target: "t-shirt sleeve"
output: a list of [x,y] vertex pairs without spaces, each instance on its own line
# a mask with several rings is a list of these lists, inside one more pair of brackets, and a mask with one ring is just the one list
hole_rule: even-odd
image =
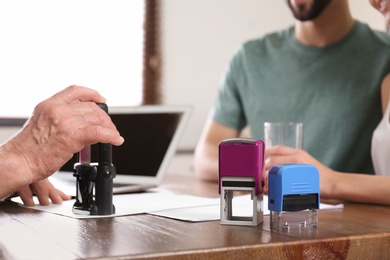
[[228,64],[222,77],[217,96],[211,111],[210,115],[212,119],[216,122],[239,131],[240,131],[246,126],[247,122],[245,116],[243,112],[243,105],[242,105],[237,77],[239,77],[243,70],[240,59],[241,48],[240,47],[236,53],[233,56],[229,64]]

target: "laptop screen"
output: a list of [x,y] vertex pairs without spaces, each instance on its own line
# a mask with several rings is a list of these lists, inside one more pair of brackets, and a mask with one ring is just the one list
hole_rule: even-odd
[[[164,109],[164,106],[143,106],[145,107],[131,108],[109,108],[110,115],[113,122],[122,136],[124,137],[125,141],[121,146],[112,146],[112,161],[116,168],[117,175],[146,176],[154,177],[158,174],[163,162],[167,156],[173,156],[177,143],[177,136],[184,124],[184,120],[186,109]],[[78,160],[78,153],[59,170],[64,171],[73,171],[73,166]],[[97,162],[98,152],[98,145],[91,145],[91,162]],[[170,148],[174,150],[168,154]]]

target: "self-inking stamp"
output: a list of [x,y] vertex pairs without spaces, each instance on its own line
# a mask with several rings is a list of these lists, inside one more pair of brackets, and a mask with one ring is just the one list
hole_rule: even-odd
[[277,165],[270,168],[268,178],[268,207],[270,211],[271,224],[271,228],[276,229],[305,228],[313,228],[318,226],[318,212],[320,203],[319,172],[315,166],[302,164],[291,164],[289,165]]
[[[241,225],[256,226],[263,221],[263,191],[264,181],[263,177],[264,165],[264,141],[247,138],[234,138],[225,140],[219,143],[219,176],[220,210],[220,220],[221,224],[232,225]],[[248,191],[251,195],[252,204],[251,215],[245,216],[241,216],[238,214],[234,214],[235,210],[233,207],[234,191],[244,193]]]
[[[115,208],[113,204],[113,178],[115,178],[116,172],[115,167],[112,163],[112,144],[98,143],[98,162],[91,162],[91,149],[90,145],[85,146],[79,153],[79,162],[74,164],[74,175],[76,178],[76,201],[73,207],[73,212],[77,214],[92,215],[110,215],[115,213]],[[108,108],[106,104],[98,104],[98,106],[108,113]]]

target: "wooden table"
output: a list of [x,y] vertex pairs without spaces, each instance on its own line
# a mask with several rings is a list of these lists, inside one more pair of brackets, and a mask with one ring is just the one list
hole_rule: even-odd
[[[10,256],[14,259],[98,259],[102,258],[129,259],[170,259],[174,258],[187,259],[353,259],[390,259],[390,207],[374,205],[354,204],[345,204],[344,209],[319,211],[319,227],[315,229],[281,231],[269,230],[269,216],[265,216],[263,224],[256,227],[220,225],[219,221],[192,223],[144,214],[109,218],[79,220],[44,212],[23,208],[11,202],[0,203],[0,259],[6,259]],[[216,184],[201,182],[190,176],[181,177],[169,176],[162,186],[168,189],[194,195],[213,197],[218,196]]]

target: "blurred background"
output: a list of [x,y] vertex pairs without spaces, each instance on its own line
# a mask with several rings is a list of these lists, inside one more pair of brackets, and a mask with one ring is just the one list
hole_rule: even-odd
[[[0,67],[1,71],[0,82],[2,90],[0,110],[0,142],[5,141],[20,128],[23,121],[32,111],[34,105],[68,85],[77,84],[95,88],[108,98],[108,105],[175,104],[190,104],[193,108],[192,116],[180,144],[179,151],[191,154],[195,146],[216,94],[222,73],[228,61],[239,44],[249,39],[260,37],[265,34],[292,25],[294,20],[284,0],[271,1],[255,0],[119,0],[115,1],[91,0],[80,1],[70,0],[60,4],[56,1],[42,0],[26,1],[1,1],[0,6],[0,32],[3,36],[0,45]],[[373,28],[386,31],[384,20],[369,4],[367,0],[350,0],[352,13],[356,19],[369,24]]]

